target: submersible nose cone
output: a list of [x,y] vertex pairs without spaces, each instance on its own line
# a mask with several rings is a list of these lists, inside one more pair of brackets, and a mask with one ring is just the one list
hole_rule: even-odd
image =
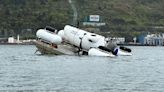
[[118,51],[118,48],[116,48],[113,52],[112,50],[112,54],[117,55]]

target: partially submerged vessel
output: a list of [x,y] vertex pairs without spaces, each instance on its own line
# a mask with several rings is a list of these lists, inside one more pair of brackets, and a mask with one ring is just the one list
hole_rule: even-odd
[[68,25],[66,25],[63,30],[61,30],[57,32],[54,28],[48,27],[47,27],[44,29],[39,29],[36,34],[38,40],[34,42],[34,43],[38,49],[38,50],[41,54],[45,54],[64,55],[80,55],[97,56],[106,56],[113,57],[121,55],[126,56],[132,56],[131,49],[130,49],[126,47],[118,46],[115,44],[108,41],[104,36],[93,33],[91,33],[81,29]]

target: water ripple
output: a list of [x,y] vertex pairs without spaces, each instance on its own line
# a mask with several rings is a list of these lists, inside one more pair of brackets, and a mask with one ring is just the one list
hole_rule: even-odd
[[113,58],[105,57],[72,56],[62,55],[64,56],[37,55],[34,53],[36,49],[34,46],[22,46],[16,45],[10,46],[5,46],[1,45],[0,48],[0,88],[0,92],[6,92],[4,91],[11,92],[163,92],[164,90],[164,77],[163,79],[164,73],[164,59],[162,54],[160,54],[164,49],[160,47],[131,47],[133,50],[133,56],[127,57],[122,56]]

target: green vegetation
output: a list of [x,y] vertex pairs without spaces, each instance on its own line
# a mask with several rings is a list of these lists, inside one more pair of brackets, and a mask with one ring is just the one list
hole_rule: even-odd
[[[64,25],[70,23],[72,16],[72,12],[68,3],[69,2],[65,2],[65,0],[0,0],[0,33],[1,37],[5,36],[15,36],[18,34],[24,38],[31,37],[35,37],[35,33],[38,28],[43,28],[47,25],[57,27],[55,28],[59,29],[63,28]],[[24,37],[25,36],[27,37]]]
[[102,16],[106,24],[107,22],[107,25],[106,26],[101,28],[102,31],[111,31],[110,36],[136,36],[140,34],[140,33],[151,32],[160,32],[164,31],[164,29],[156,29],[152,27],[157,26],[164,26],[164,10],[163,3],[164,5],[164,0],[100,0],[81,0],[76,3],[80,4],[78,6],[82,5],[81,6],[79,9],[80,14],[81,13],[79,17],[82,18],[79,20],[82,20],[83,16],[86,16],[90,14],[98,14]]
[[[106,24],[106,26],[100,27],[101,31],[106,31],[104,32],[111,31],[110,35],[113,36],[135,36],[141,33],[150,32],[163,32],[164,30],[163,28],[155,28],[153,27],[160,26],[164,26],[164,8],[163,3],[164,5],[164,0],[73,0],[76,5],[78,12],[78,19],[80,23],[84,20],[86,16],[93,14],[99,15],[103,18],[102,19]],[[73,11],[70,5],[67,0],[0,0],[0,36],[2,37],[15,36],[19,34],[24,38],[33,38],[35,37],[35,33],[38,28],[43,28],[48,25],[54,27],[58,29],[62,29],[66,24],[72,24],[73,16]],[[82,26],[80,25],[80,27],[84,27]]]

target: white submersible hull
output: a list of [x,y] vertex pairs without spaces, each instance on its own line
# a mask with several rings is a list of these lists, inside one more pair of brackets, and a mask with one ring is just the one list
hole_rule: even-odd
[[[107,56],[112,57],[120,55],[132,55],[130,49],[123,47],[118,47],[118,46],[110,48],[107,41],[106,42],[105,37],[100,35],[88,32],[84,30],[78,29],[78,28],[67,25],[66,25],[63,30],[61,30],[57,33],[50,31],[46,29],[39,29],[36,34],[39,39],[38,41],[34,42],[39,51],[43,54],[50,53],[57,55],[65,54],[66,55],[81,55],[98,56]],[[112,44],[111,42],[110,44]]]

